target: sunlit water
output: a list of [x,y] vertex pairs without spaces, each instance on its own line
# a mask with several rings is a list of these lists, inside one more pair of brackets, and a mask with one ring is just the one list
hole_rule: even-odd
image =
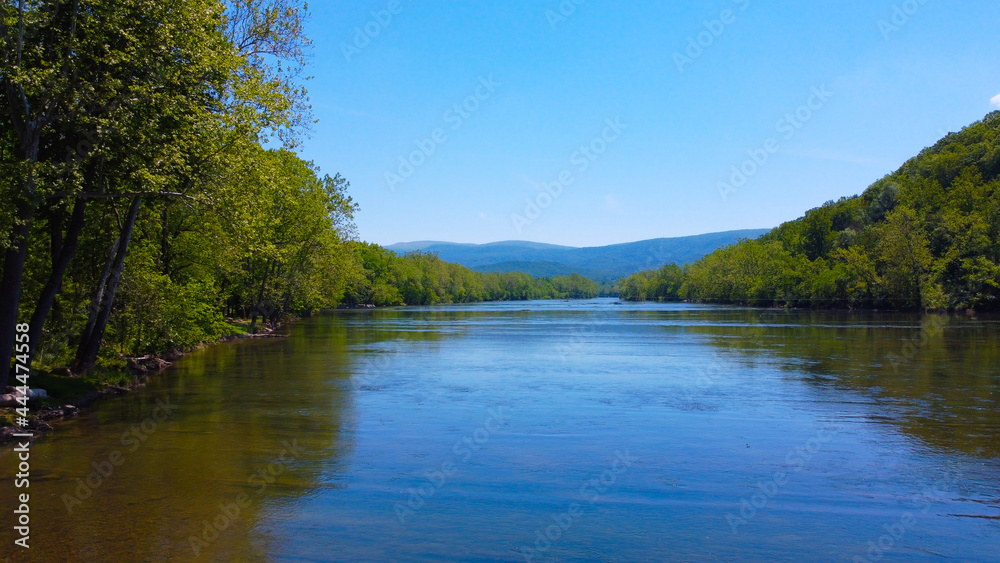
[[32,447],[30,552],[12,546],[15,459],[8,447],[0,455],[3,556],[18,561],[663,561],[770,560],[886,561],[942,559],[997,561],[1000,548],[1000,323],[986,318],[772,311],[685,305],[620,305],[611,300],[493,304],[343,312],[296,322],[286,338],[236,342],[207,349],[184,358],[141,392],[101,402],[79,419],[64,423]]

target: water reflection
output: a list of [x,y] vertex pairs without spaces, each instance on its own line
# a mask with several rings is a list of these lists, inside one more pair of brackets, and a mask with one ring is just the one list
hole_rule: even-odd
[[797,311],[728,310],[704,315],[688,329],[705,336],[708,341],[749,363],[774,360],[793,377],[818,385],[853,390],[873,399],[870,420],[890,423],[935,448],[989,458],[1000,457],[1000,349],[1000,322],[990,318],[971,319],[965,316]]
[[[351,422],[351,397],[347,387],[329,383],[351,377],[350,334],[342,327],[327,325],[306,334],[297,326],[292,338],[246,341],[206,349],[187,357],[142,392],[99,404],[90,414],[70,423],[32,447],[33,479],[31,483],[32,549],[15,555],[22,561],[170,561],[192,559],[197,551],[205,561],[264,560],[271,549],[267,535],[252,533],[264,513],[283,510],[315,490],[322,475],[342,462],[352,443],[343,439],[342,428]],[[5,508],[13,504],[11,481],[0,480],[0,500]],[[0,459],[5,467],[13,463],[8,451]],[[11,540],[4,526],[5,552]]]

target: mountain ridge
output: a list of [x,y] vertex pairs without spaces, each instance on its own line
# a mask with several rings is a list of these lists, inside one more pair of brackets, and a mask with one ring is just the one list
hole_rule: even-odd
[[659,238],[601,246],[575,247],[527,241],[500,241],[482,244],[456,243],[441,241],[416,241],[393,244],[384,248],[400,254],[416,251],[434,253],[445,261],[457,263],[481,272],[521,272],[541,277],[577,273],[601,281],[610,281],[647,269],[671,263],[683,264],[693,262],[721,247],[733,244],[744,238],[758,238],[770,229],[744,229],[679,237]]

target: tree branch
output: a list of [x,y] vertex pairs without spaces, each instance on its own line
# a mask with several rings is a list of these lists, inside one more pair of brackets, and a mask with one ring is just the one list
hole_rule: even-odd
[[86,200],[127,198],[140,197],[171,197],[194,201],[199,201],[198,199],[185,193],[164,191],[142,191],[138,192],[105,193],[103,192],[58,192],[47,195],[45,199],[56,199],[72,197]]

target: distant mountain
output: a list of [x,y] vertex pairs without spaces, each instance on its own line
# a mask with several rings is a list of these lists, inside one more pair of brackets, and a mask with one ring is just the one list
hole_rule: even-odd
[[438,254],[445,261],[458,263],[477,271],[486,272],[524,272],[541,278],[576,273],[601,281],[617,279],[640,271],[659,267],[668,263],[684,264],[693,262],[721,247],[732,244],[743,238],[753,239],[767,233],[768,229],[751,229],[673,238],[663,238],[606,246],[581,248],[522,241],[507,241],[478,245],[431,241],[422,241],[390,245],[386,248],[402,255],[416,250]]

